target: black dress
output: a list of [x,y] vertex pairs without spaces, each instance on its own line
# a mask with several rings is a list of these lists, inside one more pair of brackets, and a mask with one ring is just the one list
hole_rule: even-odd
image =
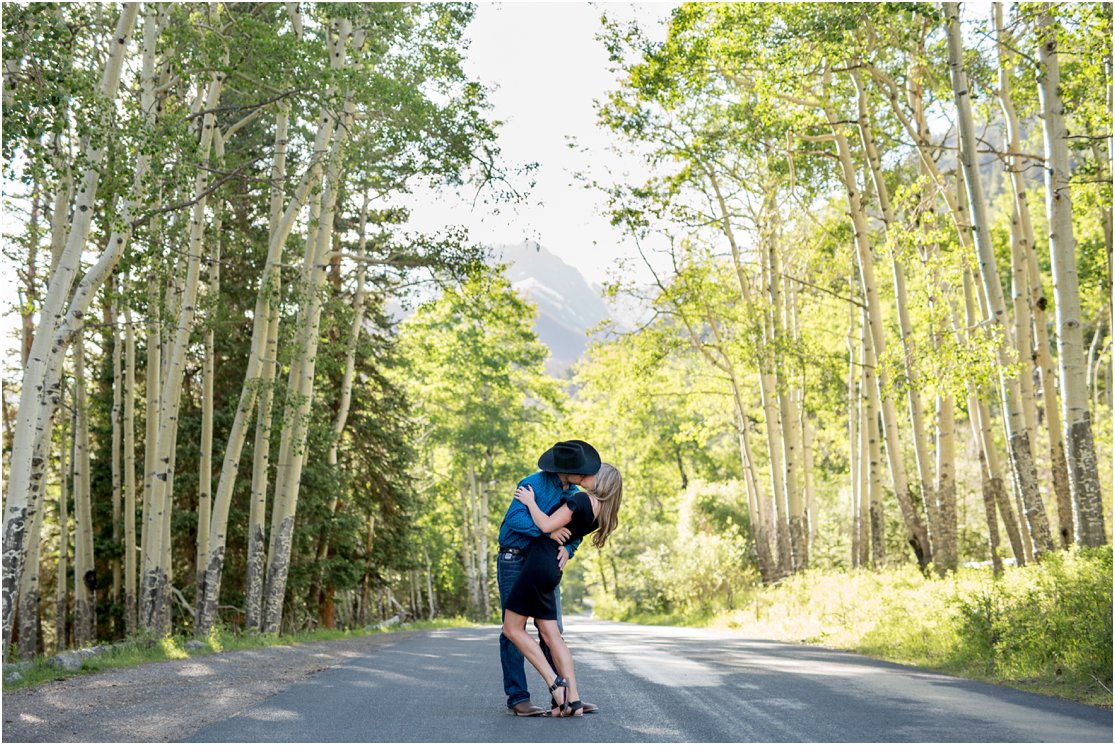
[[[556,620],[555,591],[563,576],[557,562],[558,543],[546,534],[534,538],[528,547],[522,570],[511,589],[505,605],[507,609],[525,616],[543,620]],[[598,523],[593,513],[590,497],[581,490],[560,502],[569,506],[573,514],[567,526],[572,533],[567,543],[590,534],[598,528]]]

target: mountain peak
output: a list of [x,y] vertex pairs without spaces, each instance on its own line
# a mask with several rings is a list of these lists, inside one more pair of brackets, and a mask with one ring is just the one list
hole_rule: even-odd
[[599,294],[591,288],[579,271],[536,241],[525,240],[521,243],[493,246],[493,255],[497,261],[507,264],[506,273],[514,288],[524,294],[538,309],[536,328],[540,340],[551,349],[551,357],[547,364],[548,371],[553,375],[563,376],[580,357],[588,343],[587,331],[611,315]]

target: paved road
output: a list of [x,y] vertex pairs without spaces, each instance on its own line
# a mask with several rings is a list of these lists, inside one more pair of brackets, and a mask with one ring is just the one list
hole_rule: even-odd
[[[601,706],[601,712],[578,719],[513,718],[505,714],[495,628],[440,630],[409,636],[313,676],[243,712],[193,733],[187,741],[362,742],[715,742],[764,741],[951,742],[1112,741],[1112,715],[1109,711],[873,660],[851,654],[701,630],[654,627],[570,619],[565,632],[575,657],[583,697]],[[529,679],[536,704],[546,701],[540,679],[531,671]]]

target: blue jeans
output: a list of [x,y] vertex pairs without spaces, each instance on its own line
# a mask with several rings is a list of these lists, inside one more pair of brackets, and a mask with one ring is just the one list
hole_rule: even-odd
[[[522,654],[514,644],[501,633],[499,639],[501,667],[502,665],[504,690],[507,697],[507,706],[512,707],[519,703],[530,699],[525,672],[525,660]],[[497,582],[500,596],[501,608],[505,607],[506,599],[522,570],[525,557],[521,555],[513,555],[501,552],[497,556]],[[563,632],[559,586],[555,590],[555,605],[557,609],[557,622],[559,631]],[[540,645],[552,668],[556,670],[549,649],[544,640],[540,639]]]

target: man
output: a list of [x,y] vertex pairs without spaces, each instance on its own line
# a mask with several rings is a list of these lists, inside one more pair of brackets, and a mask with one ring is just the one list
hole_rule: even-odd
[[[538,459],[539,471],[521,480],[517,486],[528,485],[533,488],[539,508],[548,514],[580,487],[591,489],[601,462],[598,452],[589,443],[578,440],[557,442]],[[499,530],[499,552],[497,558],[497,580],[502,608],[523,566],[527,547],[533,539],[541,534],[524,503],[512,499]],[[501,632],[500,639],[500,655],[509,714],[516,716],[539,716],[545,711],[530,701],[522,653]],[[555,560],[562,569],[575,552],[580,538],[569,545],[559,547]],[[558,629],[562,630],[560,587],[555,590]],[[570,535],[566,527],[550,535],[561,544]],[[584,713],[597,712],[598,706],[585,702]],[[545,642],[540,639],[541,646],[551,664],[550,652]]]

